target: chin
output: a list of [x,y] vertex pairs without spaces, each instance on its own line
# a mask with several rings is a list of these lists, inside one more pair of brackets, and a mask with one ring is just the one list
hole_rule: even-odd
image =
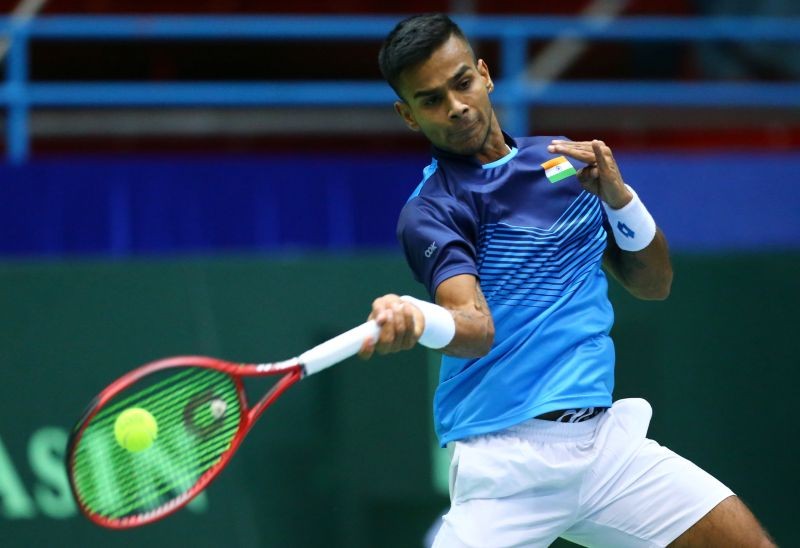
[[483,143],[478,141],[478,139],[471,139],[471,140],[448,146],[448,150],[456,154],[468,156],[474,155],[478,153],[482,150]]
[[456,144],[450,147],[450,150],[461,155],[474,155],[481,152],[487,141],[489,134],[489,127],[485,131],[477,130],[470,139]]
[[474,156],[478,154],[481,150],[481,148],[479,147],[475,147],[471,148],[465,148],[456,152],[457,154],[465,156]]

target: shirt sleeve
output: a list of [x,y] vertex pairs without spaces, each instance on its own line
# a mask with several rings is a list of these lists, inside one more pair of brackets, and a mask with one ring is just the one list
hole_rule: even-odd
[[461,205],[456,203],[442,204],[433,204],[421,198],[415,198],[405,205],[398,222],[397,234],[404,251],[406,259],[417,281],[425,286],[432,300],[439,285],[448,278],[462,274],[471,274],[478,277],[476,253],[476,224],[474,216],[468,214]]

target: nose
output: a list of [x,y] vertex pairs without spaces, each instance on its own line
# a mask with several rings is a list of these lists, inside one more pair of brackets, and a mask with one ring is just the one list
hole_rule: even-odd
[[450,119],[458,119],[466,115],[469,110],[469,106],[459,100],[457,96],[451,93],[449,103],[449,109],[448,114]]

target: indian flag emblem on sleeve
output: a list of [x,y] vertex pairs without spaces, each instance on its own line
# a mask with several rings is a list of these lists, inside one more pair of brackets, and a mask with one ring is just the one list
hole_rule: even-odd
[[546,176],[551,183],[556,183],[568,177],[576,174],[576,170],[568,160],[563,156],[558,156],[540,165],[544,168]]

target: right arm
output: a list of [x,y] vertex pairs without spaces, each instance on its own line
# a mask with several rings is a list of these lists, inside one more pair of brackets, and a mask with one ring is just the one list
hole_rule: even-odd
[[[440,284],[436,291],[436,303],[450,312],[454,320],[456,328],[453,340],[441,350],[444,354],[464,358],[479,357],[487,354],[493,344],[494,334],[494,325],[488,305],[475,276],[468,274],[464,274],[449,278]],[[425,327],[425,319],[418,307],[411,303],[401,300],[398,295],[391,294],[380,297],[374,301],[369,319],[374,319],[381,328],[380,336],[375,344],[365,343],[359,354],[362,358],[369,358],[376,351],[380,354],[396,352],[412,348],[418,341]]]
[[473,275],[465,274],[447,279],[438,286],[436,293],[436,303],[450,311],[454,318],[456,325],[456,333],[452,342],[442,350],[445,354],[458,357],[469,358],[479,357],[488,353],[493,343],[494,337],[494,324],[487,302],[481,290],[477,279]]

